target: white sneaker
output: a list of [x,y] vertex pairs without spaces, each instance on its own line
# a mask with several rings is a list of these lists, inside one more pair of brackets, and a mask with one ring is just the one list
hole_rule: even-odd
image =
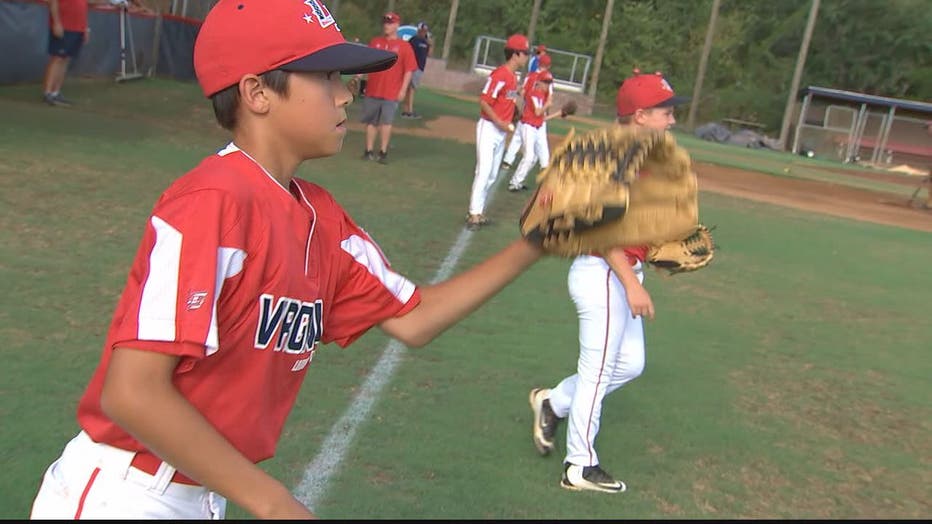
[[574,491],[587,490],[609,493],[618,493],[626,491],[626,485],[622,481],[614,479],[598,465],[590,466],[580,466],[568,463],[565,463],[563,476],[561,480],[561,487]]
[[529,401],[533,414],[532,438],[535,446],[540,454],[546,456],[555,448],[555,434],[560,420],[551,408],[549,399],[550,389],[538,388],[533,388],[529,394]]

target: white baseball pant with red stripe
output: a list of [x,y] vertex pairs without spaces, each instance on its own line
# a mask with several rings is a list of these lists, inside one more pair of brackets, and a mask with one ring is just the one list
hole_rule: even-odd
[[498,128],[494,123],[481,117],[476,124],[476,155],[477,159],[469,206],[469,215],[483,215],[489,192],[496,182],[502,157],[504,152],[504,141],[507,134]]
[[550,157],[546,123],[545,122],[539,128],[523,122],[519,129],[522,138],[523,148],[522,159],[514,173],[509,183],[509,187],[515,188],[519,188],[524,185],[524,181],[535,163],[539,163],[541,169],[548,168]]
[[[604,397],[639,376],[643,372],[645,361],[645,343],[642,317],[632,318],[623,285],[602,257],[582,255],[574,260],[569,271],[567,287],[576,306],[579,320],[579,353],[577,373],[562,380],[550,393],[550,405],[559,418],[568,418],[566,462],[582,466],[599,465],[599,459],[593,444],[599,431],[602,402]],[[633,268],[642,283],[644,278],[642,265],[639,261]]]
[[130,465],[135,453],[95,442],[82,431],[67,444],[62,454],[47,470],[32,507],[30,519],[199,519],[222,520],[225,514],[227,499],[203,487],[170,482],[175,470],[170,467],[161,467],[156,475],[150,475]]

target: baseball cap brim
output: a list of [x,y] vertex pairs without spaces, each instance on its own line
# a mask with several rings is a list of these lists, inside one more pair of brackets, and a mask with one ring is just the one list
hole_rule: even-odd
[[682,105],[690,102],[691,99],[689,97],[679,96],[673,96],[653,106],[654,107],[669,107]]
[[396,62],[398,57],[395,53],[352,42],[344,42],[321,49],[309,55],[284,64],[278,68],[287,71],[322,72],[338,71],[343,74],[360,74],[371,73],[385,70],[389,68]]

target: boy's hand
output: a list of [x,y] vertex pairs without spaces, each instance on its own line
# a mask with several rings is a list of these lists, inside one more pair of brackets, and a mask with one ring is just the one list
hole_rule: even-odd
[[640,316],[653,320],[655,315],[654,308],[651,297],[645,288],[639,283],[626,287],[626,294],[629,307],[633,318]]

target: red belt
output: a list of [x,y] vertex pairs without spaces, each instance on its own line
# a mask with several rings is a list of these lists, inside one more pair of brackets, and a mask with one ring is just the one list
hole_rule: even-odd
[[[153,476],[156,474],[163,461],[154,454],[141,452],[136,454],[131,462],[131,466]],[[187,485],[200,486],[200,484],[193,480],[176,471],[172,477],[171,481]]]

